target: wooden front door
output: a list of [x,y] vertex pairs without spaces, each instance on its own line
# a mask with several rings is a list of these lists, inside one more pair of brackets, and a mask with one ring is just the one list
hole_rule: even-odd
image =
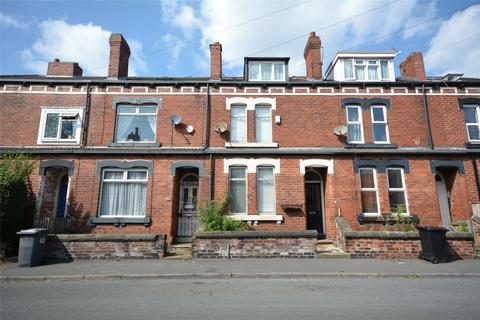
[[198,176],[191,174],[186,174],[181,180],[179,188],[179,201],[178,224],[177,237],[192,237],[197,230],[199,225],[199,218],[197,212],[197,203],[199,192],[199,183]]
[[440,173],[437,173],[435,177],[436,183],[436,188],[439,205],[441,217],[442,226],[447,227],[451,224],[451,218],[450,201],[445,179]]
[[307,230],[317,230],[320,237],[325,235],[324,227],[323,206],[323,180],[321,175],[317,172],[312,170],[313,171],[307,171],[305,175],[305,186],[306,210]]

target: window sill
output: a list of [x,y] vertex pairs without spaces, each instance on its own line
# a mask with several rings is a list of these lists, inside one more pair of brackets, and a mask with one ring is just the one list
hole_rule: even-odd
[[108,145],[110,147],[160,147],[161,145],[162,144],[150,142],[113,142]]
[[[357,220],[360,224],[369,223],[392,224],[396,222],[396,214],[389,214],[385,215],[379,214],[375,214],[361,213],[357,215]],[[417,215],[412,215],[408,213],[404,213],[406,214],[403,214],[403,219],[407,222],[416,224],[420,221]]]
[[252,223],[256,225],[258,224],[258,221],[276,221],[278,225],[279,223],[280,225],[283,220],[283,216],[281,215],[269,214],[264,214],[258,215],[230,215],[231,218],[235,220],[247,221],[250,225]]
[[225,145],[225,147],[230,148],[278,148],[278,143],[274,142],[270,143],[238,143],[226,142]]
[[399,147],[395,144],[356,144],[354,143],[350,144],[349,143],[345,144],[345,146],[346,149],[396,149]]
[[151,221],[151,217],[92,217],[89,221],[91,226],[93,226],[93,227],[98,224],[112,224],[117,227],[124,226],[127,224],[142,224],[146,227],[150,226]]
[[38,144],[47,145],[78,145],[79,143],[79,141],[75,140],[41,140],[43,141],[39,141]]
[[480,149],[480,142],[469,142],[465,144],[465,148],[468,149]]

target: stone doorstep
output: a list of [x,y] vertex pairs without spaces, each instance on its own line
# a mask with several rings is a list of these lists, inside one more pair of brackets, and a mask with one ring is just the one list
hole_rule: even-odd
[[190,243],[182,243],[180,244],[174,244],[173,243],[172,248],[164,258],[164,259],[171,260],[187,260],[192,259],[192,244]]

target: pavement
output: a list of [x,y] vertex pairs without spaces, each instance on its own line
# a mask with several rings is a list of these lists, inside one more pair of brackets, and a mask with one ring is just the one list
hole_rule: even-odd
[[54,263],[28,268],[19,268],[15,262],[6,262],[0,265],[0,282],[19,281],[46,281],[59,280],[63,281],[92,280],[155,279],[222,278],[289,278],[322,277],[401,277],[410,278],[433,277],[475,277],[480,278],[480,260],[458,260],[447,263],[435,264],[422,260],[339,259],[332,258],[326,259],[213,259],[180,261],[176,260],[99,260],[77,261],[66,263]]

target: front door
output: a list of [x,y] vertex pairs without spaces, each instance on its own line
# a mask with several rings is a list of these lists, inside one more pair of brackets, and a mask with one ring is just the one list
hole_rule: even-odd
[[451,219],[450,202],[446,184],[444,177],[441,174],[437,173],[435,177],[437,193],[441,217],[442,226],[447,227],[451,224]]
[[61,178],[59,182],[58,193],[57,203],[56,210],[56,217],[59,218],[63,218],[65,215],[67,199],[68,183],[68,177],[66,174],[65,176]]
[[305,175],[305,192],[306,202],[307,230],[317,230],[320,237],[325,235],[324,227],[323,208],[323,201],[322,197],[323,193],[323,183],[322,176],[315,171],[307,171]]
[[198,193],[199,185],[198,176],[191,174],[187,174],[182,178],[180,183],[179,198],[178,226],[177,235],[179,237],[192,237],[198,228],[199,224],[199,220],[197,214],[197,205]]

